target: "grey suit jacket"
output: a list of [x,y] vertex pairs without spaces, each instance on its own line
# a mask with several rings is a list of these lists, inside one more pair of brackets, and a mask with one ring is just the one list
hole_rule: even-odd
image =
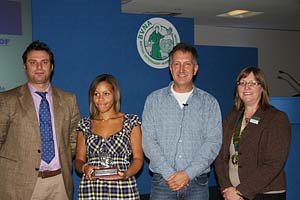
[[[5,92],[0,93],[0,189],[1,199],[8,199],[12,200],[19,199],[26,200],[31,198],[37,179],[41,158],[40,151],[41,147],[39,125],[32,97],[27,84],[21,86]],[[56,88],[52,87],[52,94],[55,126],[58,149],[64,182],[69,199],[72,199],[73,190],[72,175],[72,157],[75,153],[76,139],[76,134],[75,130],[78,122],[80,120],[80,116],[75,96]]]

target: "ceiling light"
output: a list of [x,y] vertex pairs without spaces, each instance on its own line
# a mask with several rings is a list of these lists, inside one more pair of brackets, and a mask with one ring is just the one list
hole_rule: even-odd
[[244,14],[249,12],[251,11],[245,10],[234,10],[227,13],[229,16],[235,16]]
[[234,11],[229,11],[229,12],[217,15],[217,17],[221,17],[236,18],[245,18],[254,16],[259,15],[264,13],[262,12],[257,12],[246,10],[232,10]]

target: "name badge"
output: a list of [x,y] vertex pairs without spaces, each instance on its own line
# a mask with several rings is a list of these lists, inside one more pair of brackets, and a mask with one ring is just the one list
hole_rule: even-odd
[[258,123],[259,125],[260,118],[255,116],[253,116],[249,121],[249,122],[257,125]]

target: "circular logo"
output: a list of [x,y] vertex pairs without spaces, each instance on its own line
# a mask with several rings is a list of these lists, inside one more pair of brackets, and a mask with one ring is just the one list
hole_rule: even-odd
[[180,38],[178,33],[175,27],[168,21],[162,18],[151,18],[143,23],[139,29],[137,36],[137,48],[140,55],[144,62],[150,66],[154,68],[160,69],[168,67],[168,55],[175,45],[180,42]]

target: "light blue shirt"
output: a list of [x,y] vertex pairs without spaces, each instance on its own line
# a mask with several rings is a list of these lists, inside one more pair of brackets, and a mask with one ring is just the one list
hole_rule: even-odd
[[182,109],[171,91],[172,82],[169,86],[155,91],[148,96],[145,103],[142,119],[142,129],[143,149],[146,155],[150,160],[150,170],[155,173],[159,173],[166,179],[175,172],[183,170],[187,173],[190,179],[210,171],[210,166],[215,159],[220,149],[222,140],[222,123],[220,107],[216,99],[208,93],[194,86],[194,90],[188,99],[185,106]]

